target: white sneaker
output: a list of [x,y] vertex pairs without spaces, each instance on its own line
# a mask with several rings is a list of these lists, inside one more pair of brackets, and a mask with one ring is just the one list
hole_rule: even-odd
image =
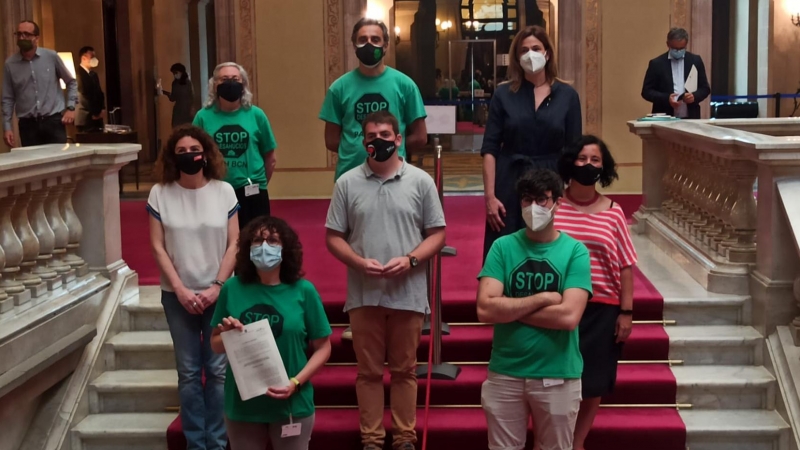
[[352,336],[352,331],[351,327],[347,327],[343,333],[342,334],[341,338],[344,340],[348,340],[352,341],[353,337]]

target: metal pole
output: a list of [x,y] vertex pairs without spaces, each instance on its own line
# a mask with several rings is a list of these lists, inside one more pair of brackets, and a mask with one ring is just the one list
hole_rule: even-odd
[[[437,252],[429,262],[428,269],[429,291],[429,301],[433,318],[430,322],[430,345],[432,345],[432,360],[429,366],[418,366],[417,373],[418,377],[427,376],[429,372],[432,378],[444,380],[455,380],[461,371],[460,367],[442,362],[441,349],[441,344],[444,327],[442,317],[441,262],[442,252]],[[441,160],[442,154],[442,148],[437,135],[434,139],[435,150],[434,169],[434,179],[441,202],[443,199],[443,173]]]
[[[432,332],[433,358],[433,364],[437,365],[441,364],[442,315],[441,290],[441,253],[437,252],[434,256],[431,265],[433,269],[432,278],[433,284],[432,289],[433,297],[434,319]],[[436,153],[434,163],[435,183],[438,191],[440,202],[443,201],[443,182],[441,159],[442,147],[436,137],[435,142],[435,149]]]
[[775,100],[775,117],[781,117],[781,93],[776,93],[774,94]]

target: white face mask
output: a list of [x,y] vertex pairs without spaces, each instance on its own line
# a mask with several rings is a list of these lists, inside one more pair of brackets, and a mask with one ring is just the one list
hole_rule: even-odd
[[546,65],[547,61],[545,55],[536,51],[530,50],[520,58],[520,63],[523,69],[527,73],[532,74],[537,73],[544,69]]
[[182,74],[180,73],[175,73],[174,76],[175,80],[181,80],[182,76]]
[[534,203],[522,209],[522,215],[527,227],[532,231],[536,232],[545,228],[553,219],[553,211],[556,205],[549,209],[538,205]]
[[89,62],[90,67],[95,68],[99,65],[99,61],[96,57],[92,57],[94,58],[91,58],[90,63]]

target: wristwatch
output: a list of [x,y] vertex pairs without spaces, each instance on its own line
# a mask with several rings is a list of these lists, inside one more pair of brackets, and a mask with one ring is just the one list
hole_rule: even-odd
[[221,287],[224,285],[224,282],[215,279],[212,283],[212,284],[217,285]]
[[66,109],[70,111],[75,111],[75,106],[67,106]]
[[621,309],[620,311],[620,315],[631,315],[633,314],[633,310],[629,310]]
[[419,263],[418,259],[415,256],[409,255],[406,256],[409,258],[410,266],[413,268],[417,267]]

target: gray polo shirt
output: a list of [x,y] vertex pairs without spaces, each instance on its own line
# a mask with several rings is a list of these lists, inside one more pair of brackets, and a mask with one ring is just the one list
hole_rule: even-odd
[[[444,212],[434,183],[428,173],[404,162],[402,166],[393,177],[383,180],[373,172],[366,163],[347,172],[337,180],[327,216],[326,228],[346,234],[347,241],[356,254],[385,264],[393,258],[410,254],[424,239],[423,230],[445,226]],[[428,313],[426,264],[420,264],[402,276],[391,278],[370,277],[348,266],[348,293],[344,311],[364,306],[375,306]]]
[[59,79],[64,81],[67,88],[67,106],[75,106],[78,99],[77,82],[66,67],[55,51],[39,47],[36,51],[32,60],[28,61],[22,58],[21,53],[15,53],[6,60],[4,68],[2,95],[2,106],[4,130],[12,130],[12,115],[15,109],[18,118],[33,118],[39,116],[50,116],[62,112],[65,108],[64,95],[60,86]]

